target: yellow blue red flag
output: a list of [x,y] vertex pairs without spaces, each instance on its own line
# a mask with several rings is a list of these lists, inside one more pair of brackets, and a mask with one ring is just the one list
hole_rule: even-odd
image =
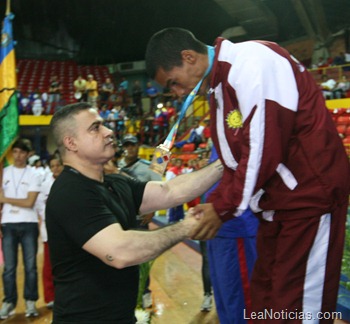
[[4,159],[13,142],[17,138],[19,128],[18,103],[16,90],[17,86],[16,71],[16,66],[13,35],[12,28],[12,21],[14,17],[13,13],[8,13],[4,19],[1,34],[0,66],[0,162]]

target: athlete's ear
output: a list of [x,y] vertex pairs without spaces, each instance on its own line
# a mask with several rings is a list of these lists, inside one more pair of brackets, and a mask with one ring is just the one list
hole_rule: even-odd
[[181,53],[182,61],[191,64],[195,63],[197,58],[197,52],[196,52],[193,50],[182,50]]

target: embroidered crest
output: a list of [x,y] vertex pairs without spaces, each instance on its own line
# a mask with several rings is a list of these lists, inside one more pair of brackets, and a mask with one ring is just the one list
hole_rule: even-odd
[[226,120],[228,127],[234,129],[241,128],[243,125],[243,123],[242,119],[243,119],[241,112],[237,109],[235,109],[229,113],[228,114]]

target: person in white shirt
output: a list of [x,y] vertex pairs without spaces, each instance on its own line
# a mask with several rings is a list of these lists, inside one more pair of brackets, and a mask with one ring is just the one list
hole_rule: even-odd
[[12,145],[12,152],[14,163],[3,170],[2,188],[0,190],[0,204],[3,204],[1,223],[1,232],[5,265],[2,277],[4,290],[4,298],[2,307],[0,311],[0,319],[6,319],[12,314],[16,306],[18,299],[18,295],[16,281],[17,258],[19,246],[21,246],[25,273],[24,292],[24,298],[26,301],[26,317],[38,316],[38,312],[34,304],[38,298],[38,280],[36,259],[38,247],[38,237],[39,233],[38,224],[38,218],[34,208],[35,202],[40,191],[41,181],[40,175],[29,166],[27,164],[28,156],[31,150],[30,142],[23,139],[19,139]]
[[43,260],[43,268],[42,275],[43,285],[44,299],[47,307],[52,309],[54,302],[54,288],[52,270],[49,254],[48,240],[46,226],[46,218],[45,213],[46,201],[48,197],[51,187],[56,179],[63,170],[63,165],[61,160],[58,156],[53,156],[49,161],[50,169],[52,173],[46,178],[42,184],[42,187],[36,203],[36,210],[40,218],[40,233],[43,244],[44,257]]

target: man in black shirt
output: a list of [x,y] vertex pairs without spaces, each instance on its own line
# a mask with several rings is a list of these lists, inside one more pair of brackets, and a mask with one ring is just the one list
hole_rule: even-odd
[[[51,122],[51,129],[66,168],[57,179],[52,187],[46,206],[48,239],[55,283],[55,298],[53,324],[74,323],[112,323],[125,324],[135,323],[134,313],[138,284],[138,264],[151,260],[179,242],[190,237],[196,228],[201,215],[194,215],[190,211],[184,221],[158,230],[146,231],[133,230],[136,226],[136,215],[169,208],[193,199],[208,190],[222,175],[222,165],[218,161],[199,171],[184,175],[167,182],[150,181],[144,182],[119,175],[103,175],[103,165],[112,158],[115,152],[112,131],[103,125],[103,121],[94,108],[85,103],[77,103],[63,108],[55,114]],[[219,222],[209,230],[214,234],[222,223]]]

